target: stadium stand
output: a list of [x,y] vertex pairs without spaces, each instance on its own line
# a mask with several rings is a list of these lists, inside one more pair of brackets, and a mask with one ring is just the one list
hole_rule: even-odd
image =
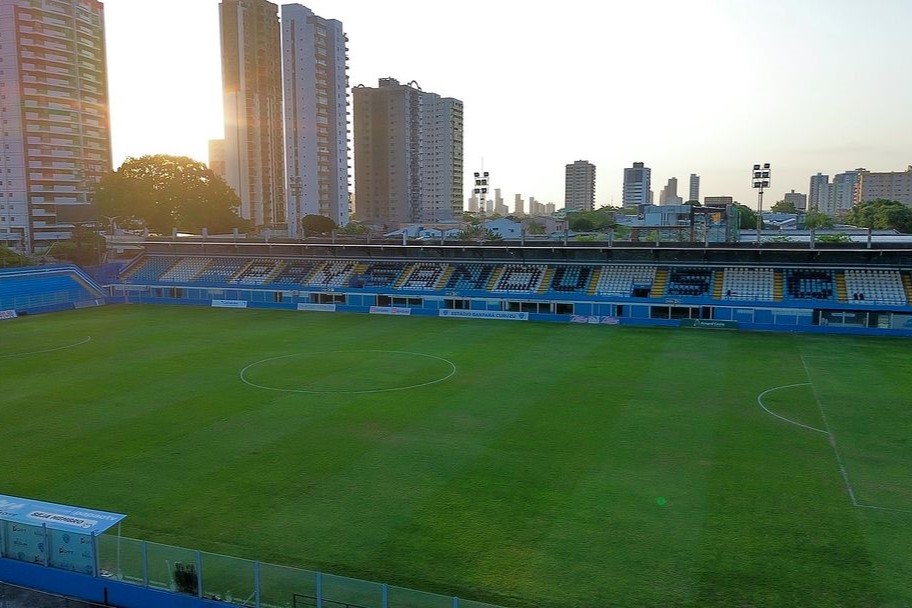
[[705,268],[672,268],[669,274],[669,280],[666,293],[669,296],[680,296],[699,297],[707,295],[711,289],[713,277],[712,270]]
[[592,274],[592,268],[581,266],[559,266],[555,268],[548,285],[548,290],[559,293],[569,293],[585,291]]
[[289,260],[277,262],[277,272],[273,271],[274,277],[270,284],[277,286],[298,287],[304,284],[317,266],[324,263],[311,260]]
[[834,300],[834,275],[832,270],[816,270],[788,269],[785,277],[786,297],[795,300]]
[[233,278],[229,282],[234,284],[249,285],[262,285],[269,281],[270,277],[280,268],[281,262],[277,260],[256,258],[252,260]]
[[415,290],[422,289],[431,290],[436,288],[445,272],[448,268],[448,264],[432,263],[420,263],[413,266],[409,269],[404,281],[398,284],[398,288]]
[[196,283],[219,284],[230,283],[232,278],[251,262],[247,259],[243,258],[214,258],[192,281]]
[[898,270],[865,270],[847,269],[845,273],[846,299],[855,302],[863,302],[871,304],[906,304],[907,300],[901,275]]
[[167,270],[171,268],[181,258],[177,256],[144,256],[136,265],[130,266],[124,269],[124,273],[121,280],[125,282],[142,283],[158,281]]
[[730,267],[724,269],[724,277],[722,285],[722,298],[730,300],[774,301],[774,271],[769,268],[760,268]]
[[64,266],[0,271],[0,310],[13,310],[20,313],[39,312],[46,312],[71,308],[83,305],[95,305],[104,303],[104,291],[75,267]]
[[330,288],[340,287],[349,284],[355,269],[355,263],[352,261],[331,261],[323,264],[305,280],[307,285]]
[[640,296],[648,295],[655,280],[656,266],[604,266],[601,270],[595,290],[594,295],[618,296],[629,297],[633,295]]
[[368,265],[362,271],[358,272],[352,285],[370,288],[375,288],[392,287],[405,269],[405,264],[401,262],[375,262]]
[[206,269],[207,266],[212,262],[211,258],[206,257],[202,258],[198,257],[188,257],[181,259],[162,274],[158,280],[171,283],[187,283],[193,280]]
[[543,265],[504,264],[501,268],[494,287],[491,291],[496,292],[534,292],[538,290],[547,267]]
[[491,264],[471,263],[464,264],[458,263],[453,266],[453,271],[446,283],[445,288],[449,290],[484,290],[494,270],[495,266]]

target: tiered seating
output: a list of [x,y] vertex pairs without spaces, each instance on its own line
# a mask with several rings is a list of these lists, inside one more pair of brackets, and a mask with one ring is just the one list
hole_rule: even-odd
[[495,266],[490,264],[472,263],[455,264],[453,273],[447,281],[445,289],[452,290],[482,290],[486,289],[487,283],[490,278]]
[[355,265],[354,261],[337,261],[333,262],[327,262],[309,277],[307,284],[313,286],[328,288],[340,287],[349,284]]
[[[279,261],[270,259],[253,259],[245,270],[239,275],[230,281],[231,283],[247,285],[263,285],[269,277],[276,269]],[[312,265],[308,270],[312,269]]]
[[618,296],[629,297],[636,288],[649,290],[655,280],[655,266],[603,266],[602,271],[595,289],[595,294],[606,296]]
[[18,274],[11,276],[0,276],[0,310],[24,310],[55,306],[78,301],[94,299],[98,296],[90,292],[71,274],[36,275]]
[[160,281],[165,282],[186,283],[195,279],[197,275],[201,273],[212,260],[207,257],[203,258],[197,257],[188,257],[180,260],[160,277]]
[[356,283],[360,286],[371,288],[382,287],[391,287],[404,270],[405,266],[404,262],[374,262],[369,264],[365,270],[356,277]]
[[297,287],[305,283],[307,278],[318,264],[323,263],[310,260],[289,260],[275,278],[271,281],[270,285],[281,286]]
[[826,270],[787,270],[785,280],[787,297],[793,299],[832,300],[834,293],[834,279],[832,271]]
[[591,276],[592,268],[587,266],[557,266],[551,279],[549,287],[551,291],[562,293],[579,292],[585,290]]
[[434,289],[436,285],[447,266],[445,263],[419,263],[412,271],[408,278],[400,287],[402,289],[418,289],[427,290]]
[[157,281],[179,258],[175,256],[147,256],[137,264],[136,270],[131,270],[126,280],[130,282],[138,283],[153,282]]
[[492,291],[497,292],[528,292],[537,290],[540,285],[543,276],[547,266],[541,265],[505,264],[503,267],[503,271]]
[[845,270],[845,277],[847,301],[858,302],[892,304],[907,304],[906,297],[899,270]]
[[774,270],[766,268],[726,268],[724,272],[723,287],[723,298],[731,300],[751,300],[770,301],[774,299],[773,293],[774,285]]
[[249,259],[245,258],[215,258],[193,281],[217,284],[223,284],[228,283],[230,279],[249,263]]
[[670,296],[681,296],[698,297],[706,295],[710,292],[712,281],[712,270],[705,268],[672,268],[669,274],[669,282],[666,294]]

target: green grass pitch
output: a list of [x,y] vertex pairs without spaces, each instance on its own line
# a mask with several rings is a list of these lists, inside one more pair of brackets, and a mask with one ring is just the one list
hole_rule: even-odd
[[886,339],[542,324],[122,305],[0,322],[0,492],[127,513],[124,535],[517,607],[626,606],[912,606],[912,341]]

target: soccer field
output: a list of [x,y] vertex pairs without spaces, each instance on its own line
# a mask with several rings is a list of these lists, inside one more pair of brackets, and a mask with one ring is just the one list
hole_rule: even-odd
[[119,306],[0,321],[0,493],[127,513],[124,535],[522,608],[593,606],[912,606],[912,341],[889,339],[587,326],[150,306]]

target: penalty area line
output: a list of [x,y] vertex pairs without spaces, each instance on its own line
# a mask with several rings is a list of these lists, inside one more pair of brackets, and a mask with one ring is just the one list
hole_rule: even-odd
[[769,409],[763,402],[763,397],[770,393],[781,390],[803,386],[811,386],[811,383],[799,383],[775,387],[767,390],[758,395],[757,401],[761,408],[769,414],[787,423],[816,432],[824,434],[829,434],[828,431],[807,425],[787,418]]

